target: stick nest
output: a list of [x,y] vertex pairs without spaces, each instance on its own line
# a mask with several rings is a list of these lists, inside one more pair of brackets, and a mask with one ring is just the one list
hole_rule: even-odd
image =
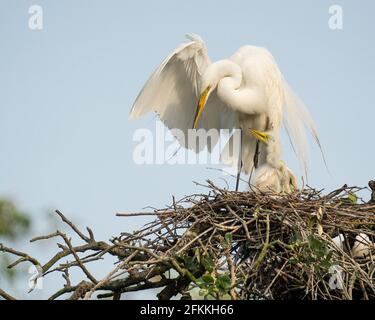
[[[131,234],[125,233],[106,242],[96,240],[92,231],[88,229],[88,236],[82,232],[58,210],[60,216],[85,243],[74,246],[70,238],[59,231],[50,235],[36,238],[31,241],[38,241],[57,237],[63,241],[57,254],[44,264],[26,254],[0,244],[0,250],[20,257],[11,267],[26,260],[41,267],[41,275],[58,272],[62,273],[67,283],[62,289],[52,295],[51,300],[63,296],[72,299],[90,299],[95,293],[98,298],[112,297],[118,300],[123,293],[154,288],[160,288],[156,296],[160,299],[170,299],[175,296],[184,299],[196,298],[219,299],[375,299],[374,259],[375,217],[375,198],[366,204],[357,194],[364,189],[345,186],[328,194],[310,188],[293,194],[283,195],[255,192],[235,192],[219,188],[208,181],[208,193],[186,197],[164,209],[154,209],[148,213],[122,213],[116,214],[126,219],[148,215],[154,217],[153,221]],[[90,262],[102,259],[106,255],[116,256],[118,262],[104,279],[96,279],[89,269]],[[79,283],[71,284],[68,271],[74,267],[80,268],[86,278]],[[362,254],[356,254],[354,248],[362,244]],[[0,289],[0,295],[7,298],[12,297]],[[68,256],[72,256],[72,261],[61,263]],[[340,237],[342,241],[332,241],[336,237]]]

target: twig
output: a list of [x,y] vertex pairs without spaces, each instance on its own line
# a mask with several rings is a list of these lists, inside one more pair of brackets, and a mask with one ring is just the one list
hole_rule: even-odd
[[6,300],[16,300],[16,298],[15,298],[9,294],[5,292],[5,291],[0,288],[0,297],[4,298]]

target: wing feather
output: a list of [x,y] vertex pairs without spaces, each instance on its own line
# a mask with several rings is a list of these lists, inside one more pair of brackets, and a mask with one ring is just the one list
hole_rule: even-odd
[[[201,79],[204,72],[211,63],[204,42],[199,36],[193,35],[189,35],[190,42],[182,44],[169,55],[150,77],[136,99],[130,113],[130,119],[137,118],[149,112],[155,112],[169,129],[179,129],[183,131],[186,138],[188,130],[192,128],[198,100]],[[202,128],[208,130],[212,129],[233,128],[233,116],[217,97],[213,92],[207,103],[206,107],[200,119],[198,129]],[[193,150],[197,152],[201,151],[207,144],[202,141],[198,146],[189,145],[185,139],[181,140],[179,136],[176,136],[182,146]],[[209,151],[216,145],[218,139],[210,140]]]

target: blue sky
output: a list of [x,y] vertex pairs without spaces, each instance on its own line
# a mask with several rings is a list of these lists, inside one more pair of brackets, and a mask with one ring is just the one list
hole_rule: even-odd
[[[220,180],[221,174],[202,165],[170,166],[139,166],[133,163],[132,154],[135,144],[131,138],[137,128],[154,128],[156,118],[152,115],[136,121],[128,121],[128,114],[132,103],[150,74],[171,50],[184,41],[185,32],[199,33],[206,42],[212,61],[228,57],[241,45],[249,44],[267,47],[275,57],[284,76],[307,105],[317,124],[331,173],[327,173],[317,147],[311,144],[311,170],[309,183],[314,187],[332,189],[346,184],[364,186],[372,178],[374,157],[373,136],[375,68],[373,40],[375,4],[372,0],[350,1],[309,0],[261,1],[113,1],[85,0],[46,1],[0,0],[0,196],[11,198],[34,218],[36,232],[46,226],[46,213],[57,207],[81,226],[90,225],[99,238],[106,239],[123,231],[129,231],[144,223],[141,219],[127,220],[113,216],[118,211],[138,211],[147,206],[160,207],[170,203],[172,195],[178,198],[201,190],[191,181]],[[334,4],[341,5],[344,11],[344,30],[334,31],[328,27],[328,7]],[[42,6],[44,13],[44,27],[42,31],[29,30],[28,25],[28,8],[34,4]],[[56,247],[52,243],[27,248],[42,257]],[[295,171],[299,167],[289,147],[285,147],[285,160]],[[105,268],[97,267],[98,272],[105,272]]]

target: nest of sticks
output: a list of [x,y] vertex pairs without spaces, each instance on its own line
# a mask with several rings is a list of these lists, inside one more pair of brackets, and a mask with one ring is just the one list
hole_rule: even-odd
[[[157,299],[170,299],[174,297],[184,299],[196,298],[215,299],[321,299],[338,300],[375,298],[375,270],[374,255],[375,223],[375,182],[370,182],[372,196],[368,203],[357,196],[361,188],[345,186],[328,194],[312,189],[306,189],[295,194],[281,195],[257,192],[235,192],[219,188],[208,181],[208,193],[186,197],[166,208],[148,213],[121,213],[117,214],[125,219],[148,215],[154,217],[153,221],[131,234],[125,233],[106,242],[97,240],[90,228],[87,236],[61,213],[57,211],[62,219],[85,243],[74,245],[67,235],[58,231],[53,234],[32,239],[38,241],[59,237],[63,243],[59,245],[60,251],[44,264],[26,254],[0,244],[0,250],[19,257],[11,266],[27,261],[40,266],[40,277],[50,273],[61,272],[66,282],[63,288],[52,295],[50,299],[65,297],[71,299],[88,299],[94,297],[119,299],[123,293],[154,288],[158,288]],[[102,259],[106,255],[115,256],[119,261],[104,279],[96,279],[89,269],[90,262]],[[80,282],[72,285],[69,276],[69,269],[79,267],[86,278]],[[0,295],[8,299],[13,297],[0,289]],[[68,256],[73,257],[70,262],[61,262]]]

